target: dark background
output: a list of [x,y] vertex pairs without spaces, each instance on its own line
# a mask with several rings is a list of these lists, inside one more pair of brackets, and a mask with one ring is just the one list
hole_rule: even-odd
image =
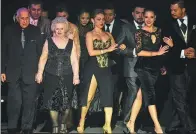
[[[104,4],[108,2],[112,2],[116,8],[117,16],[120,18],[130,19],[131,17],[132,7],[137,3],[141,4],[148,8],[151,8],[155,10],[157,14],[157,21],[160,25],[164,22],[170,18],[170,14],[169,9],[171,0],[43,0],[44,4],[44,8],[49,11],[49,19],[53,19],[55,15],[55,5],[59,2],[66,2],[70,15],[70,21],[75,22],[77,18],[77,15],[80,9],[80,8],[85,7],[91,10],[97,8],[101,8],[105,5]],[[2,29],[7,24],[11,23],[13,19],[13,15],[19,7],[27,7],[28,5],[28,0],[2,0]],[[196,0],[185,0],[185,2],[187,9],[188,14],[196,20]]]
[[[162,26],[165,22],[171,18],[170,13],[170,2],[173,0],[64,0],[64,2],[66,2],[69,12],[70,16],[69,20],[74,23],[77,19],[77,15],[80,9],[80,8],[85,7],[89,9],[90,10],[92,10],[96,8],[102,8],[106,2],[112,2],[116,8],[116,12],[118,17],[130,20],[132,16],[131,14],[133,6],[138,3],[143,5],[148,8],[151,8],[155,10],[157,15],[157,24],[158,26]],[[157,106],[160,112],[161,120],[165,125],[168,124],[168,119],[170,118],[171,110],[171,102],[168,98],[169,89],[168,80],[167,76],[162,76],[157,83],[158,87],[157,88],[157,100],[158,105]],[[28,5],[28,0],[2,0],[1,17],[2,30],[3,30],[5,26],[11,23],[13,23],[13,16],[17,9],[21,7],[27,7]],[[55,6],[58,2],[62,2],[62,0],[43,0],[44,4],[44,9],[49,11],[49,19],[53,19],[55,15]],[[185,0],[185,4],[187,9],[187,14],[196,20],[196,0]],[[3,121],[7,120],[6,119],[3,115],[5,115],[6,109],[6,104],[2,105],[2,122]],[[6,96],[7,92],[7,90],[6,85],[3,85],[3,87],[1,91],[2,92],[2,96]]]

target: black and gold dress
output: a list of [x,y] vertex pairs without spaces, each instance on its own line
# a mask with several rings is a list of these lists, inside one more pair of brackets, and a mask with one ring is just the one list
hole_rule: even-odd
[[[82,106],[86,106],[87,105],[87,101],[89,89],[93,75],[95,76],[97,83],[98,89],[99,87],[100,105],[102,107],[112,107],[113,105],[113,85],[111,77],[112,76],[110,66],[110,61],[108,58],[108,54],[106,53],[104,54],[90,57],[86,64],[85,63],[84,72],[84,80],[81,92],[81,97],[80,95],[81,100],[81,104]],[[103,50],[111,46],[111,39],[109,39],[105,42],[104,42],[101,40],[95,39],[93,42],[93,48],[96,50]]]

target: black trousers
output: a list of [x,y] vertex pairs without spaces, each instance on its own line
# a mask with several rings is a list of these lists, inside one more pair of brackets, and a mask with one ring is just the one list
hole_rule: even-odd
[[126,81],[128,89],[126,100],[124,108],[124,120],[123,118],[124,123],[125,123],[129,121],[130,113],[131,115],[131,109],[135,99],[137,95],[138,90],[137,79],[138,81],[137,77],[126,77]]
[[196,113],[195,115],[196,111],[196,96],[195,98],[196,94],[196,73],[192,73],[190,85],[190,89],[191,89],[188,94],[189,97],[190,95],[190,98],[188,98],[188,102],[190,106],[191,116],[191,118],[192,116],[195,122],[196,120]]
[[8,85],[8,102],[7,106],[8,124],[8,129],[13,129],[17,128],[17,126],[18,120],[20,116],[20,112],[22,111],[22,121],[21,126],[22,130],[27,130],[32,129],[33,122],[34,120],[34,116],[36,104],[35,102],[36,100],[37,85],[36,83],[30,84],[25,84],[22,80],[22,79],[17,80],[19,81],[13,82],[9,82]]
[[173,110],[172,116],[171,123],[168,128],[169,132],[170,131],[181,126],[188,130],[192,130],[196,128],[195,127],[189,115],[189,110],[187,102],[187,94],[189,89],[190,77],[188,74],[187,70],[185,70],[185,72],[181,74],[177,75],[173,74],[170,74],[170,83],[172,96]]
[[114,101],[113,112],[114,116],[116,116],[117,118],[118,114],[118,113],[120,109],[120,107],[123,107],[120,102],[120,105],[119,102],[121,92],[125,93],[124,92],[127,87],[126,85],[124,76],[118,74],[114,74],[113,73],[112,78],[114,85]]

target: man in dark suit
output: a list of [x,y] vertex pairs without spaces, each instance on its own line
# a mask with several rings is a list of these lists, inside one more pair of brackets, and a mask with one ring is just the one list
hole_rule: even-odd
[[46,38],[51,36],[51,24],[49,19],[45,17],[40,16],[42,15],[43,8],[43,4],[41,0],[30,0],[28,8],[29,9],[30,17],[30,24],[36,26],[40,28],[42,39],[43,45],[44,43],[46,39]]
[[[115,85],[114,94],[114,113],[115,117],[120,114],[121,110],[121,105],[118,103],[121,102],[120,98],[122,98],[120,93],[126,88],[123,75],[123,58],[122,56],[117,54],[116,52],[112,52],[109,56],[111,60],[112,59],[115,62],[111,69],[112,73],[113,81]],[[115,41],[116,41],[116,39],[119,35],[123,24],[125,23],[121,21],[121,20],[116,17],[115,9],[113,5],[111,3],[107,3],[104,9],[105,18],[105,22],[104,31],[111,33]]]
[[[126,78],[126,82],[128,87],[128,93],[127,98],[125,103],[124,118],[124,123],[126,124],[128,121],[130,116],[131,110],[131,108],[135,99],[137,95],[138,89],[138,87],[136,83],[137,79],[137,75],[135,71],[134,72],[134,67],[137,60],[137,56],[135,52],[136,43],[135,40],[135,34],[136,30],[142,28],[144,20],[143,18],[144,8],[145,7],[139,6],[135,6],[135,7],[132,12],[133,20],[132,22],[123,25],[122,28],[121,34],[117,37],[117,44],[124,44],[126,45],[126,49],[120,52],[124,57],[124,77]],[[136,100],[142,102],[141,98],[140,96],[140,100]]]
[[[189,64],[188,68],[191,79],[190,84],[190,90],[188,95],[189,97],[188,101],[189,103],[191,114],[194,119],[195,122],[196,120],[196,96],[195,98],[196,94],[196,81],[195,83],[196,79],[196,57],[192,59],[190,59],[188,64]],[[191,34],[189,45],[189,46],[193,46],[194,49],[196,49],[196,26],[195,24],[194,29]]]
[[[45,17],[42,17],[43,8],[43,4],[41,0],[29,0],[28,8],[30,15],[30,24],[40,28],[42,40],[42,45],[43,45],[46,39],[51,36],[52,32],[51,31],[51,23],[49,19]],[[37,108],[36,113],[37,111],[37,116],[34,121],[34,126],[37,128],[33,131],[36,132],[38,132],[44,127],[45,123],[39,123],[40,121],[43,122],[40,119],[48,115],[45,113],[39,112],[40,107],[39,102],[42,101],[43,97],[42,95],[43,89],[42,84],[40,84],[37,91],[37,99],[36,97],[37,103]]]
[[8,102],[7,106],[8,124],[8,133],[16,133],[17,124],[20,114],[21,108],[22,106],[22,124],[21,126],[24,133],[31,133],[34,116],[35,108],[35,101],[36,95],[37,85],[35,81],[35,75],[37,71],[38,63],[42,48],[41,41],[41,34],[40,29],[34,26],[29,24],[30,17],[29,14],[28,9],[24,8],[20,8],[17,12],[17,19],[18,23],[6,27],[3,34],[2,49],[2,60],[1,81],[4,82],[6,81],[8,84]]
[[169,54],[168,62],[167,66],[170,79],[170,83],[172,99],[173,103],[173,113],[170,125],[167,129],[167,131],[172,133],[178,129],[182,125],[185,129],[191,133],[195,133],[195,127],[189,115],[188,107],[187,102],[187,93],[189,89],[190,75],[189,70],[190,72],[189,68],[191,65],[189,63],[190,60],[195,57],[195,49],[189,44],[190,38],[191,33],[193,28],[193,24],[191,20],[187,14],[186,15],[186,10],[184,6],[184,2],[182,0],[178,0],[173,2],[170,7],[173,20],[171,24],[166,27],[166,34],[172,38],[174,43],[174,47],[170,49]]

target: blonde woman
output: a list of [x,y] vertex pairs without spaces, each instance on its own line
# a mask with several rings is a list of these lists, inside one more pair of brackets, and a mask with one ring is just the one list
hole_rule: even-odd
[[[37,83],[41,83],[43,79],[43,74],[45,71],[43,85],[44,83],[43,107],[49,110],[50,114],[53,124],[53,133],[67,133],[66,120],[68,115],[71,108],[71,103],[73,91],[73,85],[79,84],[79,68],[77,55],[76,51],[75,46],[72,40],[67,37],[68,26],[68,22],[66,18],[62,17],[56,17],[52,22],[51,29],[53,33],[53,37],[47,39],[44,45],[41,57],[39,62],[37,76],[36,74],[36,79]],[[60,126],[60,130],[59,132],[58,116],[60,112],[62,114],[62,118]]]

